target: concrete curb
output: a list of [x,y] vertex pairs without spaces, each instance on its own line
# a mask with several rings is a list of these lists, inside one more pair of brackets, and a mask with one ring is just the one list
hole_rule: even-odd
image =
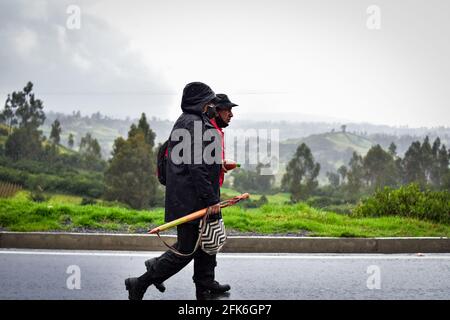
[[[258,237],[230,236],[221,252],[260,253],[416,253],[420,252],[429,253],[450,253],[450,238],[344,238],[310,237]],[[66,233],[34,232],[30,233],[14,232],[0,232],[0,248],[56,249],[79,250],[115,250],[138,251],[165,251],[167,247],[154,235],[132,234]],[[161,237],[167,242],[173,245],[177,236],[166,235]]]

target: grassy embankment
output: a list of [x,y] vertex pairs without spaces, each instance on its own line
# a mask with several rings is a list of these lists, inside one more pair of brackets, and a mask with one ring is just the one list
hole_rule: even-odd
[[[289,197],[285,194],[269,196],[269,204],[256,209],[246,209],[236,206],[224,209],[223,215],[226,226],[229,231],[246,233],[271,234],[293,234],[313,236],[359,237],[402,236],[450,236],[450,225],[433,223],[410,218],[396,217],[358,218],[324,211],[312,208],[302,203],[294,205],[283,204]],[[3,230],[16,231],[78,231],[89,230],[127,232],[144,232],[149,228],[163,223],[164,210],[160,208],[149,211],[140,211],[117,207],[108,207],[102,203],[84,206],[79,205],[81,198],[70,196],[54,195],[48,202],[36,203],[28,200],[26,191],[20,191],[14,198],[0,199],[0,226]],[[233,195],[230,189],[227,194]]]

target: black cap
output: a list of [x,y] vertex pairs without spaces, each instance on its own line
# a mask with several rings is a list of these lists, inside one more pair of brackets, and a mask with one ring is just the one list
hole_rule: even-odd
[[220,109],[220,108],[233,107],[238,106],[238,105],[231,102],[226,94],[216,94],[216,97],[213,102],[214,102],[215,106]]

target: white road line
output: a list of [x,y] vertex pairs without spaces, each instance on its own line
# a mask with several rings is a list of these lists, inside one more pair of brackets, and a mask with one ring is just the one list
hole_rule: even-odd
[[[425,254],[420,256],[412,254],[410,255],[404,254],[400,255],[384,254],[375,254],[371,255],[365,254],[332,254],[328,255],[318,254],[284,254],[272,255],[244,254],[240,255],[221,253],[217,257],[220,259],[287,259],[310,260],[392,260],[450,260],[450,255],[441,255]],[[132,252],[81,252],[59,251],[26,251],[4,250],[0,250],[0,254],[11,255],[41,255],[64,256],[100,256],[123,257],[144,257],[148,258],[152,257],[156,257],[162,254],[162,252],[134,253]]]

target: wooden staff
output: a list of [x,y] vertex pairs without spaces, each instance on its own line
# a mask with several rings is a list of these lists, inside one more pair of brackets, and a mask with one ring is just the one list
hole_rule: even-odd
[[[154,234],[168,229],[187,222],[195,220],[202,217],[206,214],[208,208],[204,208],[180,218],[167,223],[148,231],[149,234]],[[248,199],[250,195],[248,193],[244,193],[231,199],[220,202],[220,208],[224,208],[235,204],[241,201],[241,200]]]

